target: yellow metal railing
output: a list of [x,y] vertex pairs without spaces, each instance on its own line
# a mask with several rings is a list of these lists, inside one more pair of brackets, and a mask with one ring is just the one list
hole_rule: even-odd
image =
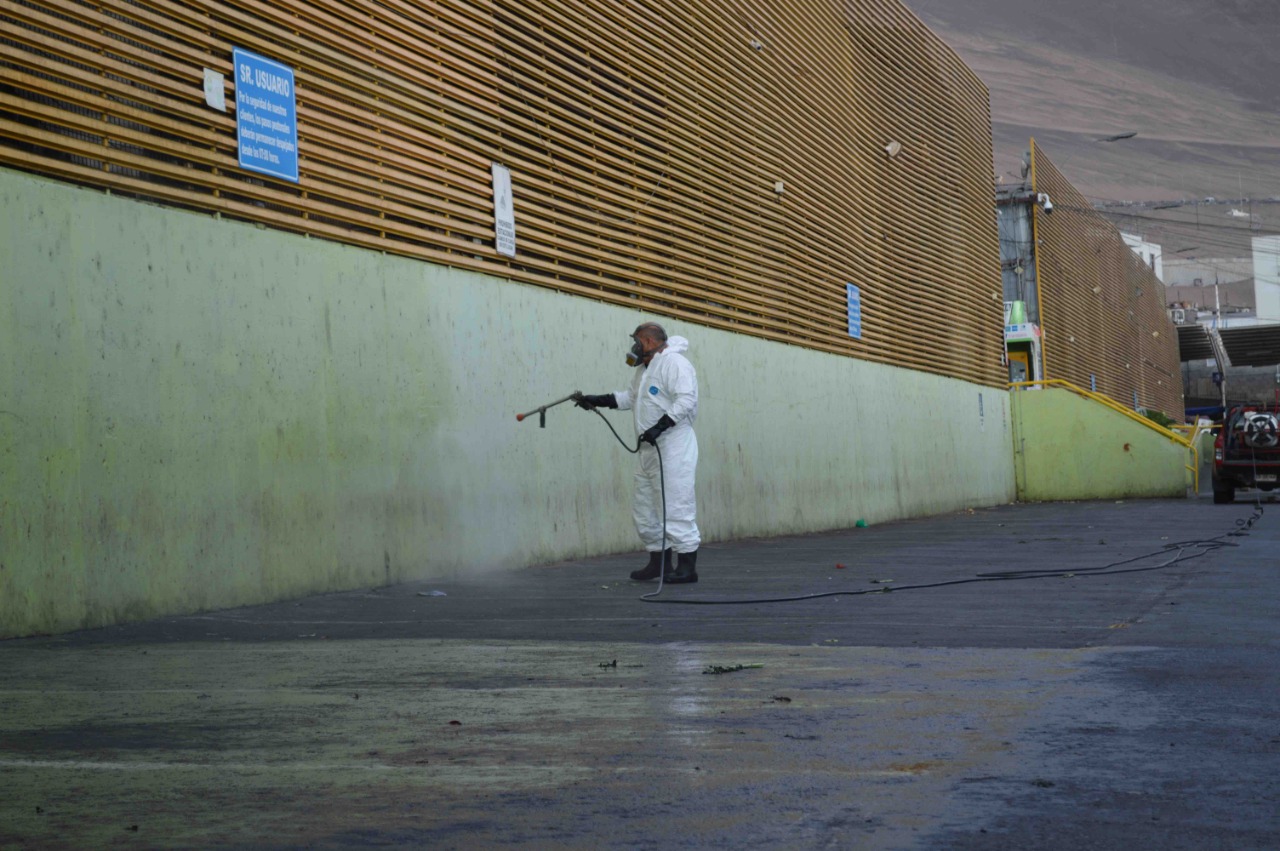
[[1191,453],[1192,464],[1184,465],[1191,473],[1195,492],[1199,492],[1199,455],[1194,440],[1183,436],[1126,407],[1107,396],[1087,390],[1063,379],[1046,379],[1037,381],[1015,382],[1008,385],[1011,390],[1018,390],[1032,388],[1060,388],[1102,405],[1156,432],[1165,438],[1187,449]]

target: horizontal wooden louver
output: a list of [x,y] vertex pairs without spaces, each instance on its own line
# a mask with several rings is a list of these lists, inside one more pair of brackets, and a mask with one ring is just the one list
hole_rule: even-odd
[[1054,211],[1046,216],[1040,207],[1035,208],[1036,257],[1047,377],[1065,379],[1088,389],[1094,379],[1098,391],[1125,405],[1160,411],[1181,420],[1183,412],[1181,371],[1176,331],[1168,315],[1164,286],[1154,272],[1124,241],[1115,226],[1093,208],[1034,143],[1032,143],[1034,191],[1048,194]]
[[[98,0],[94,2],[0,0],[0,163],[122,194],[491,274],[761,337],[989,384],[1001,384],[1000,279],[991,185],[991,140],[987,92],[975,75],[917,19],[893,0],[781,0],[775,3],[570,0],[313,0],[309,2],[185,4],[176,0]],[[236,165],[235,117],[203,106],[202,68],[229,73],[233,46],[268,55],[296,71],[301,178],[297,185],[242,171]],[[494,251],[490,162],[506,164],[513,172],[519,253],[507,259]],[[863,337],[847,334],[846,283],[861,287]]]

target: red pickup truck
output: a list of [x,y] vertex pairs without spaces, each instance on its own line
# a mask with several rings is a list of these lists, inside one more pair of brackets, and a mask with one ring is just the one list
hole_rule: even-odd
[[1214,444],[1214,464],[1212,474],[1213,499],[1215,503],[1229,503],[1234,501],[1237,488],[1255,488],[1265,491],[1271,491],[1280,485],[1280,409],[1261,406],[1241,405],[1228,410]]

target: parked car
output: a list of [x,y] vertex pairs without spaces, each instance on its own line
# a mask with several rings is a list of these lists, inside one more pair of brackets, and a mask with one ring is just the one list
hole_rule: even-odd
[[1214,460],[1212,475],[1213,498],[1215,503],[1229,503],[1234,501],[1236,490],[1240,488],[1255,488],[1269,492],[1280,486],[1280,409],[1249,405],[1231,407],[1225,415],[1222,427],[1215,441]]

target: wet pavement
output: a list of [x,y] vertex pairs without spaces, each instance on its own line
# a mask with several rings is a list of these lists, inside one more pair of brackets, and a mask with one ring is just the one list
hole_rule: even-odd
[[770,847],[899,849],[1274,848],[1280,845],[1280,644],[1280,506],[1217,505],[1201,500],[1015,505],[824,534],[705,545],[697,586],[667,587],[658,599],[720,601],[841,593],[797,602],[694,605],[641,602],[643,587],[624,578],[643,558],[633,553],[485,575],[388,587],[0,644],[0,847],[530,847],[565,848]]

